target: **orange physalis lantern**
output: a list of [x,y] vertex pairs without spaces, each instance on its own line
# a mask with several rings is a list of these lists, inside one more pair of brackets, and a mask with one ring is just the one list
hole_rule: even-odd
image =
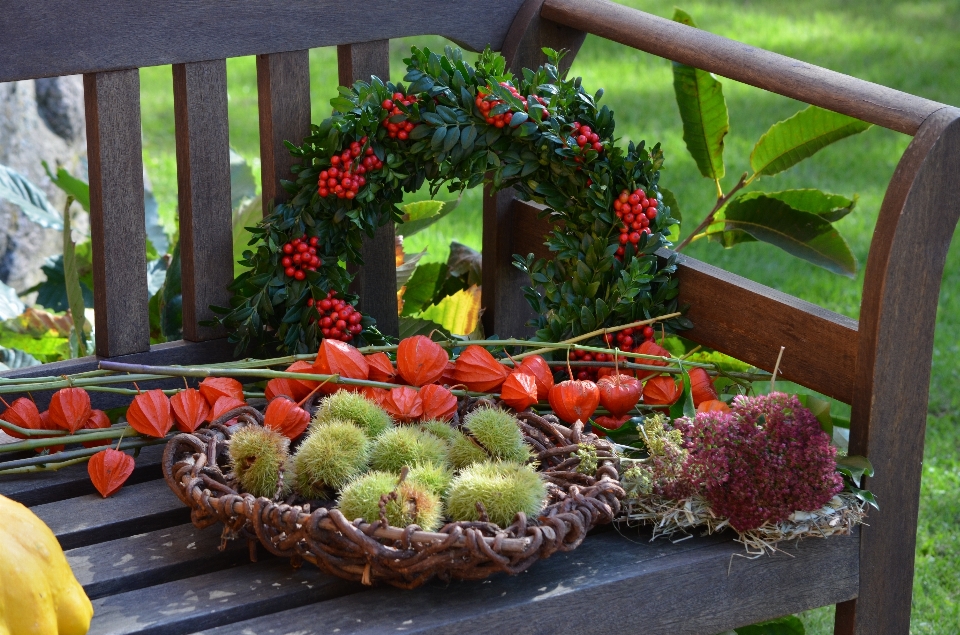
[[[355,347],[340,341],[327,338],[322,340],[316,359],[313,365],[314,371],[326,375],[338,375],[342,378],[367,380],[369,376],[369,365],[364,357]],[[319,391],[330,394],[342,388],[337,383],[329,382],[321,387]]]
[[367,399],[377,404],[382,406],[384,399],[388,398],[390,391],[382,388],[365,386],[361,388],[359,392]]
[[222,377],[207,377],[199,384],[199,390],[210,406],[213,406],[220,397],[228,396],[241,401],[244,399],[242,384],[237,379]]
[[[658,345],[651,340],[645,340],[634,352],[647,355],[651,355],[663,357],[671,357],[670,352],[664,348]],[[640,364],[658,366],[667,366],[668,362],[661,360],[633,358],[632,361]],[[655,374],[656,371],[635,370],[636,378],[641,381]]]
[[[43,429],[44,425],[37,407],[33,401],[24,397],[15,400],[7,409],[3,414],[1,418],[5,421],[26,429],[34,430]],[[3,429],[3,431],[13,437],[25,440],[26,436],[11,430]]]
[[65,388],[55,392],[51,399],[49,409],[51,421],[58,427],[66,430],[73,434],[87,422],[91,412],[91,402],[88,392],[81,388]]
[[[314,374],[317,372],[314,368],[313,364],[305,361],[296,361],[286,369],[286,372],[309,374]],[[289,379],[293,382],[301,387],[303,396],[305,396],[315,389],[321,383],[318,381],[312,381],[297,379]]]
[[117,492],[133,472],[135,463],[133,458],[125,453],[114,449],[107,449],[93,455],[88,462],[88,473],[94,486],[104,498],[108,497]]
[[518,368],[513,371],[529,374],[535,378],[537,387],[537,398],[539,402],[547,399],[549,391],[554,385],[554,380],[553,375],[547,363],[541,355],[533,355],[523,359]]
[[613,417],[620,418],[637,405],[641,396],[643,387],[638,380],[630,376],[622,374],[604,376],[598,380],[597,385],[600,392],[600,404],[609,411]]
[[393,381],[396,376],[397,372],[388,356],[382,352],[379,352],[365,356],[369,367],[369,374],[368,379],[375,381],[389,383]]
[[423,386],[419,392],[419,396],[423,405],[423,413],[422,417],[425,419],[439,419],[448,421],[452,419],[457,410],[457,399],[447,388],[434,384]]
[[703,401],[718,400],[718,395],[713,385],[711,378],[703,368],[698,367],[691,369],[688,373],[691,384],[691,390],[694,406],[698,407]]
[[210,406],[200,392],[196,389],[188,388],[172,396],[170,402],[177,429],[183,432],[191,433],[205,421],[209,420]]
[[275,378],[268,381],[265,390],[265,398],[269,401],[281,396],[289,397],[297,401],[301,400],[309,393],[299,381],[286,378]]
[[490,352],[478,345],[469,345],[460,355],[455,363],[456,367],[454,375],[457,382],[466,385],[469,390],[480,392],[491,392],[497,390],[503,384],[510,372],[508,368],[496,360]]
[[264,417],[264,425],[277,431],[292,440],[301,435],[306,429],[310,422],[310,415],[294,401],[285,397],[281,397],[271,401],[266,409]]
[[601,416],[597,417],[593,420],[594,426],[594,431],[600,436],[605,436],[604,431],[611,431],[619,428],[631,418],[628,414],[620,417],[606,416]]
[[445,386],[453,386],[457,384],[455,376],[456,368],[455,363],[448,361],[441,377],[437,382],[438,383]]
[[[50,418],[50,414],[49,409],[40,413],[41,429],[48,430],[54,429],[57,427]],[[63,444],[56,446],[48,446],[45,448],[50,454],[62,451],[66,448]],[[36,448],[36,452],[41,453],[44,449],[44,448]],[[52,434],[51,436],[39,437],[33,437],[36,438],[52,438]]]
[[397,369],[402,378],[411,385],[418,387],[437,382],[442,376],[449,360],[447,352],[438,344],[423,335],[417,335],[405,339],[401,341],[397,350]]
[[682,393],[683,389],[683,380],[678,383],[671,377],[662,375],[650,379],[644,384],[643,395],[644,404],[658,406],[668,406],[673,404],[678,400]]
[[423,403],[418,393],[415,389],[405,386],[401,386],[390,390],[388,394],[384,397],[380,405],[389,414],[399,423],[410,423],[422,417],[424,412]]
[[731,412],[731,408],[727,404],[720,400],[707,400],[701,402],[697,407],[697,412],[721,412],[726,413]]
[[228,412],[248,405],[243,401],[231,397],[225,396],[224,397],[220,397],[212,407],[209,417],[211,422],[216,420]]
[[[102,410],[94,409],[82,429],[105,429],[111,426],[110,420],[106,413]],[[105,440],[82,442],[83,447],[88,448],[111,445],[112,441],[108,439],[103,439]]]
[[173,426],[174,422],[170,401],[160,388],[148,391],[136,395],[126,413],[127,422],[139,433],[160,438],[164,437]]
[[548,398],[550,405],[559,418],[565,422],[573,423],[579,420],[585,424],[599,405],[600,395],[599,389],[594,382],[586,380],[567,380],[557,384],[549,390]]
[[501,400],[515,410],[522,411],[527,409],[538,401],[537,395],[538,393],[536,379],[530,374],[519,372],[512,372],[503,383],[501,389]]

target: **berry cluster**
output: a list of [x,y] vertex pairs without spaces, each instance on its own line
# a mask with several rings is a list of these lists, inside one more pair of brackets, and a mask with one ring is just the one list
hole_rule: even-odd
[[579,147],[583,150],[592,149],[599,153],[603,151],[603,146],[600,142],[599,137],[588,125],[584,125],[575,121],[571,124],[573,129],[571,135]]
[[[478,89],[478,95],[475,100],[475,103],[480,110],[487,124],[492,125],[498,128],[502,128],[510,124],[513,117],[513,112],[509,111],[494,115],[490,115],[492,110],[505,102],[492,96],[492,91],[489,87],[486,91],[483,89]],[[528,110],[528,101],[526,97],[522,96],[516,88],[506,82],[500,82],[500,86],[507,89],[516,98],[522,102],[525,111]],[[547,103],[541,96],[533,96],[545,110],[543,117],[545,119],[549,118],[549,111],[546,109]]]
[[[592,353],[588,351],[580,350],[572,350],[570,353],[570,360],[588,362],[594,361],[599,362],[610,362],[614,361],[614,356],[609,354],[599,353]],[[574,370],[574,377],[578,380],[590,380],[596,382],[599,378],[601,370],[608,370],[601,367],[579,367]]]
[[634,245],[640,242],[641,233],[652,234],[651,223],[656,217],[658,212],[658,200],[654,198],[647,198],[645,192],[639,188],[632,193],[625,189],[614,202],[614,209],[618,218],[622,220],[621,232],[619,238],[620,245],[616,253],[617,258],[622,260],[625,252],[625,246],[628,242]]
[[372,147],[363,147],[367,141],[367,137],[363,137],[359,142],[354,141],[338,155],[333,155],[330,159],[331,166],[320,172],[318,183],[318,193],[320,197],[334,196],[341,198],[353,199],[357,194],[360,188],[366,184],[365,174],[369,171],[379,170],[384,166],[376,156]]
[[285,244],[281,248],[283,255],[281,262],[286,276],[298,280],[304,280],[306,271],[315,271],[323,264],[317,253],[318,238],[314,236],[309,238],[305,234]]
[[312,297],[307,302],[307,306],[316,306],[318,316],[317,320],[324,338],[332,339],[349,342],[364,329],[360,324],[362,320],[362,314],[344,300],[336,297],[335,291],[328,291],[327,297],[316,303]]
[[389,114],[383,119],[383,126],[387,129],[389,137],[395,139],[406,140],[414,127],[413,123],[404,119],[404,120],[396,122],[391,122],[390,119],[398,115],[404,114],[396,104],[396,102],[408,107],[417,101],[416,95],[405,96],[401,93],[395,92],[391,99],[385,99],[381,105]]
[[614,335],[608,333],[603,336],[608,347],[613,347],[616,341],[616,347],[625,352],[637,352],[637,350],[644,341],[653,341],[655,333],[653,326],[648,325],[643,327],[627,328],[619,331]]

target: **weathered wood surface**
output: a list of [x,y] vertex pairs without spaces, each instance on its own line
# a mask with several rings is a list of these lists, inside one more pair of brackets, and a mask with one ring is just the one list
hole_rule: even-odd
[[[786,346],[779,370],[779,375],[847,403],[853,399],[854,374],[857,356],[857,321],[686,256],[681,254],[678,265],[681,304],[690,304],[688,315],[695,327],[681,335],[701,344],[731,354],[743,361],[772,372],[781,346]],[[512,237],[514,249],[521,254],[534,253],[537,257],[552,258],[543,240],[551,226],[550,219],[538,217],[544,206],[513,200],[508,234]]]
[[[0,495],[4,496],[28,506],[34,506],[86,495],[93,495],[96,491],[90,480],[86,464],[79,464],[51,472],[33,473],[0,476]],[[137,458],[134,471],[127,481],[128,486],[161,478],[161,457],[164,445],[144,447]],[[0,461],[0,470],[4,465]]]
[[[112,360],[136,364],[176,365],[210,364],[234,359],[234,346],[225,339],[218,339],[201,342],[175,341],[151,346],[149,351],[119,357]],[[32,377],[69,375],[98,369],[99,359],[93,356],[80,358],[3,372],[0,377]],[[106,409],[129,405],[130,396],[98,392],[91,392],[91,400],[94,408]],[[183,381],[178,378],[138,383],[142,389],[182,387]],[[51,392],[32,392],[40,410],[47,409]],[[9,401],[23,395],[8,394],[3,396]]]
[[864,529],[861,551],[861,595],[856,604],[847,604],[838,611],[838,633],[863,635],[908,633],[910,625],[911,595],[925,428],[937,307],[946,257],[960,214],[956,175],[960,172],[960,109],[943,108],[926,121],[898,164],[882,205],[867,262],[862,300],[858,360],[852,407],[850,452],[869,456],[877,474],[867,484],[887,512],[873,513]]
[[284,143],[286,140],[299,146],[310,132],[311,116],[309,58],[309,50],[297,50],[288,52],[257,56],[257,65],[263,211],[265,216],[272,211],[274,205],[289,200],[289,195],[281,185],[280,180],[294,181],[295,177],[289,169],[299,161],[292,156]]
[[560,69],[563,73],[569,69],[587,34],[578,29],[542,19],[540,15],[544,0],[525,0],[516,15],[504,40],[501,52],[508,61],[510,71],[519,75],[523,68],[535,69],[547,61],[542,49],[546,47],[568,51],[560,63]]
[[514,15],[524,0],[499,0],[495,4],[466,0],[366,0],[362,2],[274,0],[157,0],[149,3],[108,0],[84,3],[81,11],[72,0],[48,0],[38,12],[36,4],[25,0],[7,0],[4,4],[4,18],[0,23],[0,82],[42,77],[168,64],[175,64],[250,55],[301,50],[326,46],[427,34],[442,35],[473,51],[483,50],[488,45],[499,51]]
[[225,336],[222,328],[200,326],[199,322],[216,317],[209,307],[213,305],[227,307],[232,294],[226,289],[233,279],[233,259],[223,255],[233,253],[232,216],[226,74],[226,60],[219,60],[174,65],[173,72],[175,110],[182,292],[183,339],[195,341]]
[[[356,269],[356,276],[351,290],[361,295],[358,310],[376,319],[378,328],[383,334],[399,337],[399,321],[397,307],[395,244],[396,236],[394,224],[390,218],[386,223],[377,229],[374,238],[365,235],[361,253],[364,264]],[[340,85],[351,86],[358,79],[369,83],[374,75],[385,82],[389,80],[389,40],[374,41],[338,46],[338,76]]]
[[89,170],[91,243],[93,267],[96,349],[97,355],[109,357],[149,350],[149,322],[145,247],[144,194],[141,141],[139,71],[134,69],[84,75],[84,84]]
[[138,484],[125,486],[111,497],[104,499],[98,494],[92,494],[32,507],[32,511],[51,528],[64,549],[70,549],[130,535],[164,528],[189,522],[190,511],[170,490],[164,481],[160,479]]
[[545,0],[541,13],[542,18],[582,30],[665,58],[712,72],[716,74],[908,134],[915,134],[926,118],[944,105],[939,103],[839,73],[626,7],[607,0]]
[[517,238],[514,234],[512,220],[514,195],[511,188],[492,193],[492,188],[486,187],[484,191],[482,245],[482,274],[481,305],[483,309],[482,322],[485,333],[489,335],[495,334],[500,337],[528,337],[534,333],[525,323],[535,315],[523,296],[521,287],[529,284],[526,276],[512,264],[512,255],[518,251]]

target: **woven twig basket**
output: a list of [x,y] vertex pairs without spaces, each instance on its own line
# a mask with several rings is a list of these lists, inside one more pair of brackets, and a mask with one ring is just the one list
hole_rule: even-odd
[[[520,513],[506,529],[489,522],[450,522],[436,532],[423,531],[415,525],[399,527],[347,519],[337,508],[313,508],[295,501],[279,502],[238,492],[229,472],[228,446],[232,432],[242,425],[260,425],[262,418],[257,410],[247,407],[233,411],[191,434],[180,434],[168,442],[163,458],[163,474],[172,491],[192,510],[192,521],[199,529],[220,522],[224,523],[224,540],[242,537],[249,539],[253,558],[257,540],[273,554],[290,558],[297,567],[304,559],[332,575],[366,584],[384,583],[403,588],[416,588],[435,576],[444,579],[481,579],[499,571],[516,574],[556,552],[576,549],[591,528],[610,522],[617,516],[624,493],[618,479],[617,460],[612,445],[593,434],[584,434],[579,423],[570,428],[560,425],[552,415],[542,417],[530,412],[519,413],[521,427],[538,460],[538,468],[548,485],[547,505],[535,520]],[[595,446],[598,466],[594,475],[579,473],[581,443]],[[237,418],[235,425],[224,425]]]

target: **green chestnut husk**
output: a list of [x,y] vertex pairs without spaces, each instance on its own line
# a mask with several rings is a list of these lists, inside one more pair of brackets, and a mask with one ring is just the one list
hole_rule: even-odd
[[446,421],[437,419],[425,421],[418,424],[418,427],[428,433],[444,441],[450,447],[458,436],[458,431]]
[[448,467],[431,463],[427,463],[414,466],[410,469],[406,480],[425,487],[432,492],[442,497],[446,494],[452,481],[454,476],[452,471]]
[[392,526],[403,527],[414,524],[427,531],[433,531],[442,525],[442,504],[439,496],[420,484],[405,480],[398,484],[398,478],[395,474],[379,471],[371,471],[349,483],[342,491],[338,503],[341,512],[350,521],[361,518],[370,524],[380,519],[380,501],[382,496],[387,495],[396,490],[397,498],[386,503],[385,509],[387,522]]
[[478,408],[464,418],[463,427],[467,434],[459,431],[450,448],[450,461],[454,468],[461,469],[478,462],[490,460],[512,461],[523,464],[531,459],[531,451],[525,442],[516,418],[509,413],[496,408]]
[[269,428],[251,425],[243,427],[233,433],[229,445],[229,453],[231,460],[231,467],[239,482],[242,491],[261,497],[273,499],[287,490],[289,485],[281,481],[281,474],[288,460],[289,439],[281,434]]
[[374,439],[371,450],[370,463],[373,469],[399,474],[404,467],[412,467],[422,464],[446,465],[447,461],[447,446],[442,440],[416,427],[406,426],[389,429]]
[[328,498],[331,494],[331,490],[338,490],[366,470],[368,464],[371,444],[364,431],[349,421],[327,420],[323,425],[313,428],[307,437],[298,448],[293,458],[294,486],[301,495],[310,499]]
[[452,481],[446,500],[446,512],[455,521],[480,521],[480,512],[477,508],[477,502],[482,504],[490,521],[502,527],[510,526],[518,512],[524,512],[528,518],[535,518],[543,508],[547,493],[546,486],[540,476],[532,467],[510,462],[484,461],[467,467]]
[[392,419],[380,406],[366,398],[361,394],[344,390],[339,390],[323,400],[313,419],[312,426],[321,426],[330,421],[349,421],[354,423],[371,439],[395,425]]

